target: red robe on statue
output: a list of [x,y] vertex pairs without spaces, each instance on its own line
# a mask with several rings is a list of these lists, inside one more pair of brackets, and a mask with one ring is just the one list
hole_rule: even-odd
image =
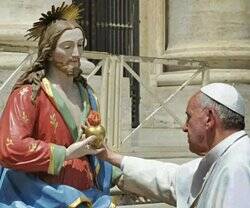
[[84,190],[94,186],[93,171],[92,171],[87,157],[65,161],[65,152],[67,147],[75,141],[72,136],[68,126],[55,104],[53,100],[48,94],[43,86],[38,95],[34,104],[31,101],[31,93],[32,89],[31,85],[26,85],[14,91],[13,91],[9,98],[4,111],[1,116],[0,123],[0,164],[5,167],[26,172],[32,172],[37,175],[43,180],[51,184],[63,184],[71,186],[80,190]]

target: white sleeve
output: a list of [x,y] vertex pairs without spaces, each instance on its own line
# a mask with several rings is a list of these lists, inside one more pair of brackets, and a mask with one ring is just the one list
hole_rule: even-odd
[[158,200],[172,205],[176,205],[176,195],[175,191],[176,181],[176,173],[179,167],[179,165],[171,163],[166,163],[155,160],[149,160],[133,157],[125,156],[122,161],[122,165],[121,166],[124,174],[123,178],[124,182],[122,189],[127,191],[132,192],[145,197]]

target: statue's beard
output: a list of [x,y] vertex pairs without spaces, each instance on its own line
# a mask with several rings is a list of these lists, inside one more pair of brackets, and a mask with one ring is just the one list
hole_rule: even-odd
[[75,58],[74,60],[70,60],[66,62],[63,62],[55,61],[54,64],[56,68],[68,76],[70,76],[77,77],[81,71],[80,66],[80,59],[76,58],[78,59]]

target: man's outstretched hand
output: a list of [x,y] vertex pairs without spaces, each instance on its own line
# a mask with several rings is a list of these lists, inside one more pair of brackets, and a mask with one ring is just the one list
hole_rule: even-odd
[[[107,146],[106,142],[104,142],[99,150],[101,151],[95,155],[100,159],[110,162],[111,164],[116,166],[120,168],[121,167],[121,163],[123,158],[123,156],[119,154],[119,153],[112,150]],[[107,142],[107,139],[106,140]]]

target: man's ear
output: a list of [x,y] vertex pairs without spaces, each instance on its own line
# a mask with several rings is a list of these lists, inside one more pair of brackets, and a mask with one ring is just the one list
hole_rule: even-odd
[[216,116],[217,116],[215,111],[212,109],[208,109],[207,112],[206,117],[207,115],[206,120],[206,129],[210,129],[215,127],[214,126],[216,122]]

